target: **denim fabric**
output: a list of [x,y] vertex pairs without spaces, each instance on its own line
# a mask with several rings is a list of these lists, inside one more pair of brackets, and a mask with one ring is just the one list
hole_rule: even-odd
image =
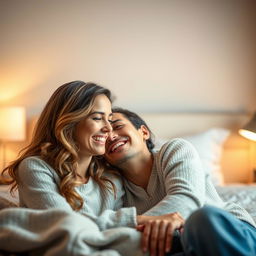
[[188,219],[185,224],[184,231],[181,238],[185,254],[183,255],[195,256],[246,256],[256,256],[256,228],[246,222],[240,220],[224,210],[210,206],[206,206],[194,212]]

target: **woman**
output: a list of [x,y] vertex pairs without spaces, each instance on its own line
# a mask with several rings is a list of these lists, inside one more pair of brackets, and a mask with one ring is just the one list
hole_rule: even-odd
[[[121,208],[123,204],[122,199],[124,193],[119,177],[113,173],[104,172],[104,166],[101,157],[105,152],[105,143],[112,129],[110,122],[112,117],[111,102],[111,94],[109,90],[93,83],[87,83],[80,81],[74,81],[60,86],[53,94],[46,105],[38,120],[31,143],[23,152],[21,156],[3,171],[9,173],[11,179],[8,183],[12,185],[12,190],[18,187],[20,202],[20,206],[35,209],[47,209],[54,208],[79,212],[95,221],[101,230],[120,226],[135,227],[149,221],[174,219],[173,215],[153,216],[136,216],[136,207]],[[184,221],[178,217],[178,221],[181,225]],[[168,235],[167,242],[172,238]]]
[[[122,205],[123,190],[119,180],[114,174],[106,175],[99,156],[103,155],[105,151],[105,143],[111,129],[110,120],[112,115],[111,108],[111,95],[110,91],[96,84],[79,81],[74,81],[60,86],[53,94],[44,108],[37,123],[32,140],[29,146],[24,149],[22,155],[3,171],[9,173],[11,179],[8,183],[12,185],[12,190],[18,187],[20,202],[20,206],[35,209],[57,208],[74,210],[90,217],[103,229],[119,226],[136,226],[136,211],[134,207],[120,209]],[[111,210],[118,210],[117,212]]]

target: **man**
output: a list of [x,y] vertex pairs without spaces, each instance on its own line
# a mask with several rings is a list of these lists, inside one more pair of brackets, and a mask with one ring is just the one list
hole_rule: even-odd
[[[244,209],[233,203],[223,202],[217,193],[209,177],[202,169],[201,163],[197,153],[191,144],[182,139],[174,139],[167,143],[157,152],[153,151],[154,146],[150,129],[144,121],[136,114],[120,108],[114,108],[112,124],[113,131],[106,144],[106,150],[105,157],[111,165],[117,167],[124,178],[124,184],[126,192],[124,206],[136,206],[138,214],[153,215],[160,215],[175,212],[180,213],[183,218],[187,220],[181,236],[183,249],[187,255],[256,255],[256,233],[255,224],[252,218]],[[162,234],[162,223],[152,225],[148,223],[144,229],[143,247],[148,248],[149,236],[158,237],[158,244],[150,245],[151,254],[155,255],[157,248],[162,247],[158,234]],[[169,229],[165,229],[166,235]]]

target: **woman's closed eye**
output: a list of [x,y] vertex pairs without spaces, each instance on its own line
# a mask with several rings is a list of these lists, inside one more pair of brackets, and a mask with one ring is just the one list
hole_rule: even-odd
[[93,117],[92,119],[97,121],[102,120],[102,117]]
[[[92,117],[92,120],[99,121],[103,120],[104,119],[106,118],[100,117]],[[108,121],[111,125],[112,120],[105,120]]]

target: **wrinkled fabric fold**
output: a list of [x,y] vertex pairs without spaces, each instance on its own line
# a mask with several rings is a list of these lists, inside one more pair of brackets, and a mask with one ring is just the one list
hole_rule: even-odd
[[78,213],[71,211],[57,209],[41,210],[36,210],[24,208],[9,208],[0,211],[0,250],[11,252],[29,252],[29,255],[35,256],[83,256],[87,255],[102,256],[116,256],[120,255],[129,256],[137,256],[144,255],[140,248],[140,233],[133,228],[123,227],[114,228],[101,231],[95,222],[88,218]]

